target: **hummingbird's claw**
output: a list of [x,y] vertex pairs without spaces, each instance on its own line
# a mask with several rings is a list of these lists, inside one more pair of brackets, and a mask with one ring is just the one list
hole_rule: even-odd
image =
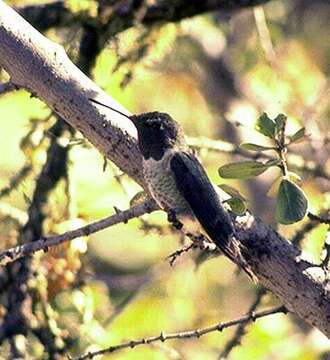
[[169,210],[167,214],[168,223],[169,221],[173,226],[175,228],[179,230],[181,230],[183,226],[183,224],[177,219],[176,214],[174,210]]

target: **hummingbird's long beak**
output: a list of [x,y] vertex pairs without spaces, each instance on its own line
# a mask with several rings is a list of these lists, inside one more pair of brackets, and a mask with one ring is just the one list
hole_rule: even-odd
[[92,98],[88,98],[90,101],[97,104],[105,107],[131,120],[135,124],[132,118],[134,116],[128,116],[130,115],[125,114],[119,110],[114,108],[110,106],[100,102]]
[[132,121],[136,128],[139,128],[139,120],[138,116],[134,115],[132,115],[131,117],[130,115],[130,120]]

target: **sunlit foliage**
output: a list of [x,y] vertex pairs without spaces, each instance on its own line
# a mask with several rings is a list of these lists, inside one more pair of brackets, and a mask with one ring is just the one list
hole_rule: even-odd
[[[330,174],[329,143],[329,114],[330,30],[329,25],[330,5],[323,1],[299,1],[295,4],[284,1],[269,2],[264,8],[264,17],[252,10],[241,11],[228,19],[217,13],[203,15],[176,23],[159,24],[147,28],[139,24],[111,38],[96,60],[92,75],[96,82],[134,113],[155,110],[168,112],[182,124],[188,136],[220,139],[238,144],[249,143],[273,146],[272,141],[254,130],[256,123],[264,111],[273,119],[280,113],[286,114],[288,136],[294,136],[304,126],[304,141],[290,145],[288,165],[302,180],[302,188],[308,200],[308,211],[321,214],[330,207],[329,180],[312,171],[302,171],[301,161],[312,161]],[[165,213],[157,212],[70,243],[34,257],[36,275],[28,284],[35,298],[41,299],[34,311],[34,322],[45,321],[56,338],[56,344],[67,353],[76,354],[101,348],[127,340],[167,332],[201,327],[239,317],[246,313],[255,298],[256,287],[224,257],[211,258],[197,265],[198,253],[191,252],[182,256],[170,267],[166,257],[181,246],[181,235],[169,228]],[[51,130],[56,121],[47,106],[23,90],[0,96],[0,194],[25,165],[29,167],[12,189],[0,197],[0,228],[1,250],[16,245],[20,228],[25,222],[39,173],[46,159],[46,152],[53,135]],[[78,134],[65,129],[57,141],[69,149],[67,172],[51,193],[45,209],[44,234],[61,233],[115,212],[114,208],[127,209],[134,195],[142,189],[110,163],[104,168],[104,158]],[[275,315],[249,325],[240,345],[232,350],[230,359],[262,359],[303,360],[317,359],[330,350],[329,343],[321,333],[291,316]],[[231,154],[199,147],[198,154],[214,183],[234,186],[247,201],[246,205],[266,222],[278,227],[281,233],[289,239],[309,221],[307,217],[291,226],[278,225],[275,216],[276,200],[266,194],[280,173],[273,168],[252,180],[220,179],[217,169],[222,165],[248,159]],[[110,359],[216,359],[235,331],[230,329],[198,339],[179,340],[126,350],[112,355]],[[48,31],[47,35],[63,45],[72,58],[76,58],[81,31],[78,21],[70,26]],[[326,225],[318,225],[300,243],[315,261],[319,262],[327,229]],[[69,1],[70,8],[79,16],[93,20],[97,16],[94,1]],[[26,344],[17,336],[16,346],[33,358],[42,358],[44,350],[35,336],[31,336]],[[277,304],[276,299],[269,294],[263,297],[260,308]],[[10,346],[5,345],[0,358],[5,358]]]

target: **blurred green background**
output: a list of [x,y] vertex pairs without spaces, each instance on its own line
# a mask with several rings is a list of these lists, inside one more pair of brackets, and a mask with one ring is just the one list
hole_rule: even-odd
[[[95,81],[133,113],[155,110],[167,112],[182,124],[189,137],[218,139],[234,143],[251,142],[267,144],[267,140],[254,130],[254,122],[264,110],[272,117],[282,112],[289,117],[288,128],[292,134],[303,125],[310,137],[294,147],[291,151],[329,171],[329,139],[330,5],[328,1],[289,1],[271,1],[262,8],[242,10],[229,16],[213,13],[148,28],[138,25],[122,32],[111,38],[96,60],[92,75]],[[171,230],[163,212],[157,212],[51,250],[46,254],[35,254],[38,272],[28,285],[39,293],[45,307],[35,311],[48,314],[56,341],[72,355],[91,351],[127,340],[188,329],[199,328],[237,318],[245,314],[256,297],[257,287],[243,274],[237,274],[235,266],[223,257],[213,258],[197,265],[197,253],[183,254],[171,268],[165,257],[183,245],[179,234]],[[46,105],[24,91],[18,91],[0,96],[0,232],[1,250],[16,245],[20,227],[25,222],[38,175],[45,161],[55,119]],[[65,131],[60,138],[69,147],[68,174],[51,193],[45,211],[47,215],[43,227],[45,234],[60,233],[83,225],[114,213],[114,207],[125,210],[140,187],[109,162],[103,171],[104,158],[79,135]],[[330,343],[322,334],[292,315],[273,315],[249,325],[240,345],[231,350],[230,359],[270,359],[293,360],[329,359]],[[204,148],[197,151],[213,182],[234,185],[248,200],[248,206],[255,214],[274,226],[288,239],[305,226],[307,219],[292,226],[277,226],[274,218],[275,200],[267,196],[268,189],[278,174],[277,170],[267,172],[256,180],[234,181],[219,179],[218,167],[239,158],[233,154]],[[175,340],[127,350],[103,357],[114,359],[216,359],[234,334],[235,327],[197,339]],[[311,212],[318,213],[330,204],[329,180],[306,172],[300,172]],[[48,30],[46,36],[63,45],[72,59],[76,59],[81,30],[78,21],[72,25]],[[319,260],[327,229],[324,224],[315,227],[300,244],[315,262]],[[25,345],[21,335],[16,338],[18,346],[22,346],[30,358],[47,358],[39,341],[32,334]],[[67,1],[69,8],[83,19],[95,17],[96,2],[86,1]],[[20,183],[8,192],[3,191],[24,166],[28,168]],[[270,307],[278,303],[270,293],[265,295],[258,309]],[[10,348],[5,343],[0,357],[6,359]],[[18,6],[26,6],[26,1],[10,2]],[[2,81],[6,81],[6,74],[1,72]]]

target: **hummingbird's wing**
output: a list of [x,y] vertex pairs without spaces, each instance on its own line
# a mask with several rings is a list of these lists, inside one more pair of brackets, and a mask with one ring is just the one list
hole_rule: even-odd
[[212,241],[231,259],[243,268],[252,279],[256,279],[251,269],[242,256],[238,243],[234,235],[234,229],[233,224],[229,215],[223,207],[219,198],[204,169],[197,158],[193,154],[186,152],[177,152],[171,157],[170,165],[176,184],[177,188],[189,205],[195,216]]
[[216,243],[221,240],[222,244],[218,246],[224,245],[223,240],[234,234],[234,229],[230,217],[221,204],[219,197],[209,179],[203,167],[194,155],[186,152],[178,152],[173,155],[170,165],[177,187],[182,195],[188,203],[196,217],[212,240]]
[[204,229],[213,241],[221,248],[225,245],[228,238],[234,234],[232,222],[229,215],[223,207],[219,198],[204,169],[197,158],[192,154],[185,152],[176,152],[172,158],[170,164],[178,190],[188,203],[196,217]]

